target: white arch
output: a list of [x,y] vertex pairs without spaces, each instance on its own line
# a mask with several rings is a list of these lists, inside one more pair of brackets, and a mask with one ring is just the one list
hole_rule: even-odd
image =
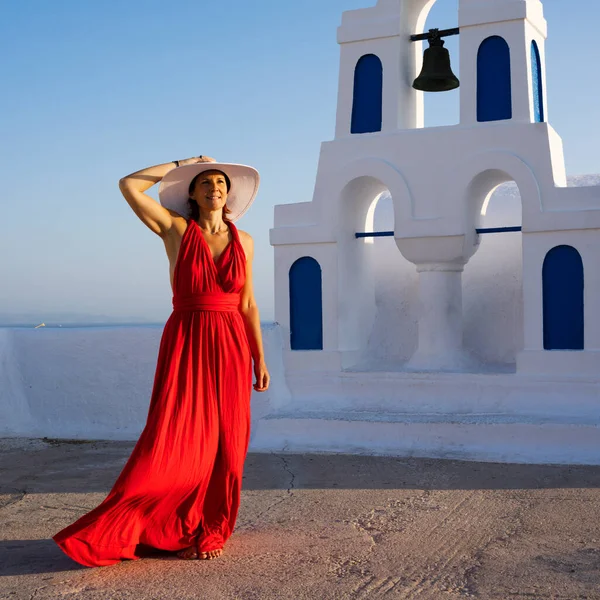
[[393,200],[395,224],[397,229],[399,222],[412,219],[414,211],[413,199],[407,182],[402,172],[389,162],[382,159],[366,158],[348,163],[332,177],[334,183],[330,186],[328,197],[323,198],[327,203],[327,209],[332,211],[331,217],[338,218],[350,207],[346,206],[349,187],[361,180],[368,190],[370,199],[364,208],[366,222],[368,210],[373,200],[387,188]]
[[410,220],[412,213],[412,199],[406,180],[400,171],[387,161],[376,158],[365,158],[348,163],[332,175],[327,188],[319,191],[320,212],[322,221],[327,224],[336,243],[338,313],[336,318],[338,347],[342,352],[358,352],[366,346],[376,311],[372,262],[373,245],[355,238],[355,233],[366,226],[370,208],[379,195],[387,189],[393,197],[395,221]]
[[535,174],[525,161],[515,154],[505,151],[498,151],[494,150],[477,154],[467,158],[463,163],[463,168],[459,176],[458,190],[462,190],[461,195],[463,199],[463,209],[467,217],[467,222],[471,225],[471,219],[481,213],[481,207],[487,195],[493,188],[502,183],[513,180],[519,189],[521,196],[523,220],[523,226],[525,227],[526,217],[538,215],[543,211],[542,195],[539,183]]

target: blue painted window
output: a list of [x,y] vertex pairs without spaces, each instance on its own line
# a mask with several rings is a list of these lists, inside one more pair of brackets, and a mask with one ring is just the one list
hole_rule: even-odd
[[352,116],[351,133],[356,134],[378,132],[382,129],[383,83],[383,66],[380,59],[376,55],[370,54],[362,57],[357,63],[354,78],[354,90]]
[[546,256],[543,266],[543,322],[544,350],[584,350],[584,272],[582,259],[578,251],[571,246],[561,245],[550,250]]
[[304,257],[297,260],[292,266],[289,273],[290,299],[290,314],[291,346],[292,350],[323,350],[322,286],[322,277],[320,264],[312,257]]
[[492,36],[483,41],[478,51],[477,66],[477,121],[482,122],[503,120],[512,118],[512,100],[511,77],[510,50],[508,44],[502,37]]
[[532,40],[531,49],[532,77],[534,112],[535,122],[542,122],[545,120],[544,116],[543,93],[542,71],[539,50],[536,42]]

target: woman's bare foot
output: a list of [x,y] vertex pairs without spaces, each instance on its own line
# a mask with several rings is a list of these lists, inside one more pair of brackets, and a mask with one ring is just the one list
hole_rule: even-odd
[[197,550],[195,546],[191,546],[176,553],[178,557],[185,560],[189,560],[198,559],[198,554]]
[[220,557],[223,553],[223,549],[218,549],[210,551],[202,552],[198,553],[196,547],[192,546],[178,552],[177,551],[177,556],[182,559],[187,560],[193,560],[197,559],[202,560],[209,560]]

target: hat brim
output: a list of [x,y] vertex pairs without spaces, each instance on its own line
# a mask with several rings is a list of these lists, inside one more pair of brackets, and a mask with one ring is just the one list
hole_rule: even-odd
[[215,170],[221,171],[229,177],[231,185],[227,198],[227,206],[231,212],[228,216],[229,221],[236,221],[248,210],[257,195],[260,179],[258,171],[252,167],[244,165],[229,163],[203,162],[182,166],[171,170],[161,181],[158,192],[160,203],[166,208],[173,211],[187,219],[191,216],[188,200],[189,196],[189,186],[194,177],[203,172]]

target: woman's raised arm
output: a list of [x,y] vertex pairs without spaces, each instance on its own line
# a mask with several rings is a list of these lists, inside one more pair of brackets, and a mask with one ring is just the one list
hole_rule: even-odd
[[[177,167],[173,161],[140,170],[124,177],[119,182],[119,187],[126,200],[136,214],[144,224],[159,236],[164,237],[171,228],[175,214],[165,208],[144,192],[157,183],[170,171]],[[180,166],[202,162],[214,162],[213,158],[201,156],[178,161]]]

